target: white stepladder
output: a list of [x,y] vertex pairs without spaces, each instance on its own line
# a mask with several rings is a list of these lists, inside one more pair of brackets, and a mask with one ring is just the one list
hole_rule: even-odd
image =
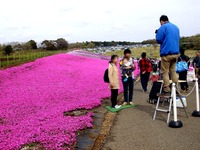
[[[172,94],[170,95],[165,96],[167,95],[163,96],[161,93],[162,93],[163,83],[162,84],[160,89],[160,93],[158,94],[158,100],[156,106],[155,112],[154,113],[153,120],[155,120],[156,119],[157,111],[162,112],[168,113],[167,122],[168,124],[169,122],[171,112],[172,104]],[[169,100],[169,105],[168,109],[160,109],[159,106],[161,97],[162,98],[170,99]]]
[[200,117],[200,111],[199,104],[200,106],[199,99],[199,89],[198,80],[196,77],[195,81],[196,91],[196,106],[197,110],[193,111],[192,116],[196,117]]
[[[169,94],[168,98],[170,99],[169,109],[167,110],[160,109],[158,108],[160,100],[160,97],[166,98],[168,96],[162,96],[162,94],[157,95],[159,96],[158,101],[156,107],[156,109],[154,113],[153,119],[154,121],[156,117],[156,113],[157,111],[166,112],[168,113],[168,116],[167,123],[169,123],[169,127],[174,128],[181,128],[183,125],[181,121],[177,119],[177,113],[176,96],[176,90],[179,93],[180,99],[184,109],[187,116],[188,118],[188,116],[185,105],[184,104],[180,94],[176,89],[176,87],[175,83],[172,84],[172,88],[171,97]],[[199,93],[199,87],[198,80],[196,77],[195,82],[195,84],[194,89],[196,86],[196,109],[192,114],[192,116],[196,117],[200,117],[200,110]],[[171,110],[172,104],[172,100],[173,102],[173,104],[174,120],[173,120],[169,122]],[[163,83],[161,87],[161,88],[163,87]],[[185,82],[183,81],[178,81],[181,82]],[[192,90],[190,94],[191,94],[193,90]],[[160,92],[161,94],[161,89]]]
[[[164,112],[168,114],[167,117],[167,123],[170,123],[171,126],[172,122],[169,122],[171,113],[172,105],[173,102],[173,109],[174,115],[175,117],[174,118],[174,122],[181,122],[177,120],[177,112],[176,101],[176,87],[174,82],[172,85],[172,90],[171,94],[166,94],[168,95],[164,94],[165,95],[161,94],[163,86],[163,81],[161,80],[158,82],[162,82],[161,88],[160,90],[160,94],[158,94],[158,100],[156,106],[155,112],[154,113],[153,120],[155,120],[157,113],[157,111],[162,112]],[[168,109],[159,108],[160,100],[161,98],[168,99],[169,103],[169,105]],[[187,111],[182,99],[181,96],[179,96],[187,117],[188,117]],[[186,82],[184,81],[180,81],[179,79],[179,82]],[[172,82],[171,80],[170,82]],[[177,126],[177,123],[176,124]]]

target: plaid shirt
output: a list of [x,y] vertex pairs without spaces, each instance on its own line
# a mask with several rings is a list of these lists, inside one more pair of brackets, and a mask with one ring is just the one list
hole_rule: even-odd
[[151,64],[149,60],[145,58],[145,59],[142,58],[139,62],[139,66],[141,73],[145,71],[150,73],[152,69],[152,68]]

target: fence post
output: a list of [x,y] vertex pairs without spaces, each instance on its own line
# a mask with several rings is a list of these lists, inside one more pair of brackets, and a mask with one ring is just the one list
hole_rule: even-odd
[[197,108],[194,112],[193,110],[192,116],[196,117],[200,117],[200,110],[199,106],[200,108],[199,104],[200,106],[199,99],[199,91],[198,78],[195,79],[196,93],[196,108]]
[[27,59],[28,57],[27,61],[29,61],[29,53],[27,53]]
[[15,52],[13,55],[14,63],[15,65]]
[[20,62],[20,51],[18,57],[18,62]]
[[33,52],[33,60],[35,60],[35,54],[37,53]]
[[22,54],[22,61],[26,61],[26,53],[24,53],[24,57]]
[[8,56],[7,54],[7,65],[9,65],[9,61]]
[[0,58],[0,69],[1,67],[1,56]]

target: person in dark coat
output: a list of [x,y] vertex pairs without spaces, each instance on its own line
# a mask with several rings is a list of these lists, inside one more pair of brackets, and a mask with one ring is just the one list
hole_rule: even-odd
[[[186,92],[190,89],[187,88],[189,87],[187,81],[187,72],[189,71],[185,70],[187,71],[183,71],[179,73],[179,80],[184,80],[187,82],[180,83],[182,92]],[[179,58],[178,57],[178,62],[183,61],[188,63],[188,68],[190,66],[189,57],[185,55],[185,50],[183,49],[180,50],[181,54]]]
[[196,56],[193,60],[192,64],[195,70],[196,77],[198,78],[199,75],[200,77],[200,68],[199,70],[200,66],[200,52],[197,51],[196,54]]

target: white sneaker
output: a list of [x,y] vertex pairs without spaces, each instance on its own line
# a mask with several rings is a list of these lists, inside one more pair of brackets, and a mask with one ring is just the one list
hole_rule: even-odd
[[121,106],[122,105],[115,105],[115,109],[119,109]]
[[125,102],[122,104],[124,106],[128,104],[129,103]]
[[130,102],[130,105],[134,105],[134,103],[132,102]]

